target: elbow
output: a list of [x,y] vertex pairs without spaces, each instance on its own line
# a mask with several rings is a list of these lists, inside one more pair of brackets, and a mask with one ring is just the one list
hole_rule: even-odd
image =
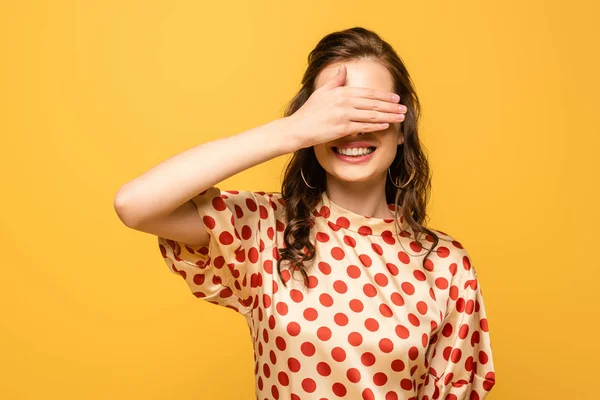
[[129,198],[126,190],[124,190],[125,186],[122,186],[119,190],[115,196],[113,202],[113,206],[119,218],[123,224],[130,228],[134,228],[138,225],[138,221],[140,219],[135,216],[135,207],[132,207],[132,203]]

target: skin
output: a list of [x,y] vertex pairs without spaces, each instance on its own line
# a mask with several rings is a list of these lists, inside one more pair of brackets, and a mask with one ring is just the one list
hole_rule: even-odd
[[[323,143],[313,146],[317,160],[326,172],[326,192],[332,202],[357,214],[377,218],[390,218],[391,216],[386,202],[385,189],[387,170],[391,165],[396,155],[398,144],[403,143],[400,127],[401,122],[393,123],[386,129],[378,131],[352,134],[341,139],[355,141],[366,140],[376,142],[377,149],[369,161],[357,164],[348,163],[339,159],[331,148],[332,142]],[[391,92],[395,92],[392,78],[387,69],[380,64],[372,60],[355,60],[348,62],[343,62],[347,68],[347,78],[344,86],[362,87]],[[333,78],[336,74],[340,63],[328,65],[316,78],[315,87],[319,88]]]

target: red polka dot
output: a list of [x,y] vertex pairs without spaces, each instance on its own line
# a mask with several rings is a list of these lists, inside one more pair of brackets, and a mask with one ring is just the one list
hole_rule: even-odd
[[275,341],[277,347],[280,351],[284,351],[286,349],[287,345],[285,339],[280,336],[278,336]]
[[346,375],[349,381],[353,383],[357,383],[360,381],[361,377],[360,371],[358,369],[354,368],[349,368],[346,374]]
[[318,314],[317,310],[311,307],[306,309],[303,314],[305,319],[309,321],[313,321],[317,319],[318,315]]
[[350,247],[355,247],[356,245],[356,240],[350,236],[345,235],[343,239],[344,243]]
[[356,347],[362,344],[363,340],[363,339],[362,335],[358,332],[353,332],[348,335],[348,343],[351,345]]
[[466,270],[470,270],[471,268],[471,264],[470,260],[468,256],[463,256],[462,260],[463,268]]
[[373,379],[374,384],[378,386],[382,386],[386,384],[387,380],[388,379],[386,374],[382,372],[378,372],[374,374]]
[[334,347],[331,352],[332,358],[336,361],[341,362],[345,360],[346,358],[346,353],[343,348],[339,347]]
[[394,347],[393,343],[390,339],[384,338],[379,341],[379,347],[382,352],[386,353],[390,353],[392,352]]
[[302,301],[304,297],[302,292],[299,290],[295,289],[291,289],[290,292],[290,297],[293,301],[298,303]]
[[397,325],[395,329],[397,336],[403,339],[408,339],[410,335],[410,333],[408,329],[402,325]]
[[336,280],[333,285],[335,291],[341,294],[342,294],[347,292],[348,288],[345,282],[341,280]]
[[316,240],[322,243],[325,243],[329,241],[330,239],[329,235],[327,233],[323,232],[317,232],[316,236]]
[[489,360],[489,358],[486,352],[484,351],[480,351],[479,354],[479,361],[480,363],[486,365]]
[[317,372],[322,376],[329,376],[331,373],[331,367],[325,362],[319,362],[317,365]]
[[413,313],[409,313],[408,315],[408,319],[411,324],[415,326],[420,326],[420,321],[418,317],[414,314]]
[[327,327],[320,327],[317,331],[317,336],[320,340],[325,341],[329,340],[331,338],[332,334],[331,330]]
[[329,275],[331,272],[331,266],[326,262],[319,262],[318,265],[319,270],[325,275]]
[[403,378],[405,379],[401,379],[400,383],[400,387],[405,390],[407,391],[411,391],[413,387],[412,380],[407,378]]
[[335,323],[340,326],[344,326],[348,324],[348,318],[346,314],[340,312],[335,314],[334,319]]
[[401,294],[397,292],[394,292],[390,297],[391,300],[395,305],[400,306],[404,305],[405,303],[405,302]]
[[403,361],[398,359],[397,359],[393,361],[392,360],[391,366],[392,370],[396,372],[400,372],[404,370],[405,369],[405,365]]
[[301,329],[299,324],[296,322],[290,322],[287,326],[287,330],[290,335],[292,336],[296,336],[300,333]]
[[449,249],[446,247],[442,246],[438,248],[437,248],[436,252],[439,257],[442,258],[447,258],[450,253]]
[[362,302],[358,299],[354,299],[349,302],[350,309],[355,312],[361,312],[364,308],[364,306]]
[[338,261],[343,259],[345,255],[345,252],[339,247],[334,247],[333,249],[332,247],[331,253],[332,257],[336,260],[338,260]]
[[356,279],[360,277],[361,276],[361,272],[359,267],[355,265],[349,265],[346,270],[349,277]]
[[375,362],[375,357],[373,353],[369,352],[366,352],[362,354],[361,359],[362,364],[366,366],[370,366],[374,364]]
[[341,383],[339,382],[337,382],[332,385],[332,389],[335,395],[336,395],[339,397],[343,397],[346,395],[347,391],[346,387]]
[[409,350],[408,353],[410,359],[412,360],[416,360],[418,357],[419,351],[417,347],[412,346]]
[[[390,391],[388,392],[387,392],[385,396],[385,400],[399,400],[398,394],[396,392]],[[425,400],[429,400],[427,396],[424,396],[423,399]]]
[[322,305],[326,307],[329,307],[333,305],[333,299],[329,294],[325,293],[324,293],[319,296],[319,300]]
[[336,220],[335,224],[341,227],[346,229],[350,227],[350,221],[345,217],[340,217]]
[[403,282],[401,285],[402,290],[406,293],[406,294],[411,295],[415,293],[415,289],[413,285],[411,283],[407,282]]
[[398,254],[398,260],[404,264],[409,264],[410,262],[410,258],[407,253],[403,252],[405,251],[400,251]]
[[364,236],[371,235],[373,234],[373,230],[368,226],[361,226],[358,228],[358,232],[359,234]]
[[372,242],[371,247],[375,253],[379,256],[381,256],[383,255],[383,251],[382,247],[378,244],[377,243],[373,243]]
[[365,326],[369,331],[374,332],[378,330],[379,328],[379,324],[375,319],[371,318],[367,318],[365,321]]
[[234,239],[232,235],[229,232],[225,231],[220,234],[218,238],[219,238],[219,242],[224,245],[229,245],[233,243]]
[[370,267],[372,264],[372,260],[369,256],[365,254],[361,254],[360,256],[359,254],[359,259],[361,262],[365,267]]
[[375,297],[377,294],[377,289],[372,284],[368,283],[363,286],[363,291],[366,296],[371,297]]
[[314,355],[316,351],[316,349],[314,345],[312,343],[308,342],[304,342],[301,346],[301,350],[304,355],[308,357]]
[[386,286],[388,283],[388,279],[385,275],[381,273],[377,273],[374,278],[377,284],[382,287]]
[[393,315],[393,313],[391,309],[387,304],[383,303],[379,306],[379,311],[383,317],[392,317]]
[[409,246],[413,252],[417,252],[417,253],[421,252],[423,248],[420,242],[415,241],[411,241],[409,245]]
[[399,271],[398,267],[394,264],[390,263],[386,263],[386,267],[388,271],[389,271],[391,275],[396,276],[398,275]]
[[283,386],[288,386],[289,384],[289,377],[286,372],[281,371],[281,372],[278,373],[278,379],[279,383]]
[[386,244],[391,245],[395,244],[396,240],[394,236],[394,233],[388,230],[384,230],[386,231],[383,231],[381,236],[383,240]]
[[286,303],[282,302],[278,302],[276,306],[276,309],[279,314],[283,316],[288,314],[288,307]]
[[300,362],[295,358],[292,357],[288,359],[288,367],[291,372],[298,372],[301,368]]
[[302,386],[305,391],[309,393],[313,393],[316,389],[316,383],[313,379],[309,378],[305,378],[302,382]]

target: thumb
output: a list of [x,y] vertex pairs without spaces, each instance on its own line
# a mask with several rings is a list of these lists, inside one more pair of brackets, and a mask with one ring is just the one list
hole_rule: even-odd
[[332,89],[339,86],[342,86],[345,82],[347,74],[347,69],[345,65],[341,64],[336,75],[325,85],[328,89]]

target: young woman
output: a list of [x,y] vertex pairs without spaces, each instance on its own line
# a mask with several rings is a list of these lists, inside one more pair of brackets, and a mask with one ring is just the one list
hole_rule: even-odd
[[[326,35],[310,54],[300,90],[290,103],[283,118],[229,137],[202,144],[167,160],[122,187],[115,200],[115,208],[126,226],[158,236],[159,248],[170,270],[183,278],[195,296],[245,315],[254,341],[257,399],[483,399],[494,386],[495,377],[487,318],[477,274],[463,245],[449,234],[424,226],[430,181],[429,168],[418,137],[419,102],[406,68],[390,45],[373,32],[359,27]],[[243,170],[286,153],[293,153],[285,172],[281,193],[220,190],[215,184]]]

